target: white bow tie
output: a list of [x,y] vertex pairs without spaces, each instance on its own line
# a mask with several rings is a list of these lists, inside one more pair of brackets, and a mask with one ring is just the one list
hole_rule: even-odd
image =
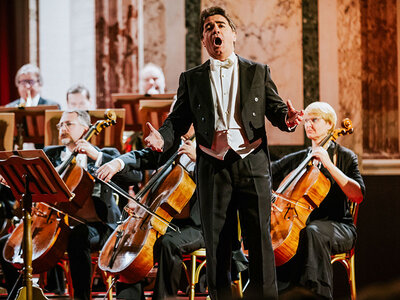
[[227,59],[223,61],[217,60],[215,59],[211,60],[211,69],[213,70],[217,70],[219,67],[224,68],[229,68],[234,65],[232,60],[228,58],[229,59]]

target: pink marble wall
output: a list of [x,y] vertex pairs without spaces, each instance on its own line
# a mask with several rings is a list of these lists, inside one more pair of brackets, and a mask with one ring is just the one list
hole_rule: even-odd
[[339,142],[344,145],[350,148],[358,154],[362,154],[362,140],[363,136],[362,123],[362,84],[361,80],[362,68],[362,63],[361,34],[360,4],[358,0],[337,0],[337,36],[338,42],[337,46],[338,58],[338,82],[339,86],[338,93],[338,107],[335,107],[338,117],[338,127],[342,118],[349,118],[353,121],[354,132],[352,135],[340,138]]
[[167,53],[165,48],[166,40],[165,13],[166,8],[165,5],[165,1],[155,0],[146,0],[143,4],[143,13],[144,49],[144,64],[151,62],[159,66],[165,71]]
[[138,6],[139,0],[126,0],[120,1],[100,0],[96,0],[96,79],[97,85],[96,90],[98,107],[112,107],[111,98],[111,93],[124,93],[137,92],[138,88],[138,66],[139,62],[138,51]]
[[[210,6],[217,5],[225,8],[234,21],[237,28],[237,39],[235,52],[239,55],[255,61],[267,64],[271,67],[272,77],[278,88],[279,93],[284,100],[291,99],[297,109],[303,109],[303,85],[302,30],[301,0],[259,0],[237,1],[215,0],[202,0],[202,9]],[[302,127],[294,133],[282,133],[279,129],[273,128],[267,121],[269,145],[302,145],[304,141]],[[203,48],[203,61],[209,58],[206,52]]]
[[362,1],[361,11],[362,29],[361,34],[363,55],[362,58],[362,81],[363,87],[362,91],[363,103],[363,125],[364,131],[363,146],[365,158],[400,158],[399,146],[398,95],[398,59],[397,54],[397,0],[391,0],[377,1],[369,0]]
[[161,67],[164,72],[166,83],[166,92],[175,93],[178,86],[179,76],[181,72],[185,71],[185,36],[186,32],[185,23],[185,0],[147,0],[143,2],[143,40],[144,64],[151,62]]

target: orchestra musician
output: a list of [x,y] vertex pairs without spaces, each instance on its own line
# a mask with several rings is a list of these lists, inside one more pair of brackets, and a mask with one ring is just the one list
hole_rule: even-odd
[[202,65],[182,73],[180,77],[176,105],[158,132],[149,124],[150,134],[145,139],[146,145],[156,151],[168,151],[193,124],[195,130],[197,146],[196,176],[197,194],[200,207],[202,228],[205,240],[207,257],[207,281],[211,299],[228,299],[232,297],[230,276],[232,239],[237,235],[236,221],[238,209],[245,246],[249,249],[249,263],[250,283],[245,294],[257,297],[277,298],[274,258],[269,229],[270,214],[271,184],[270,165],[265,126],[265,115],[272,124],[287,132],[293,131],[302,118],[302,112],[294,109],[289,101],[287,106],[278,95],[276,87],[271,78],[268,66],[249,61],[235,54],[236,29],[231,19],[221,7],[212,7],[202,11],[199,26],[201,41],[211,58]]
[[[171,299],[177,296],[180,282],[182,267],[183,255],[198,249],[204,247],[204,240],[201,232],[200,213],[196,194],[193,195],[189,202],[189,215],[185,212],[171,222],[180,228],[180,232],[176,232],[172,230],[168,229],[166,233],[158,238],[153,248],[154,261],[158,263],[158,269],[152,299]],[[163,164],[171,155],[171,150],[165,153],[156,152],[146,148],[147,149],[133,151],[125,154],[100,167],[98,171],[98,177],[102,179],[106,173],[112,176],[121,168],[121,173],[128,172],[132,169],[153,169]],[[196,158],[195,143],[187,138],[194,132],[191,130],[185,135],[183,143],[180,146],[178,152],[180,156],[179,163],[193,176]],[[136,299],[144,299],[143,282],[132,284],[128,284],[118,281],[117,284],[117,299],[133,300]],[[248,263],[246,258],[241,250],[239,240],[234,240],[232,257],[233,263],[233,273],[236,275],[247,268]],[[232,280],[236,280],[235,276]]]
[[[202,236],[198,203],[194,194],[188,204],[190,209],[188,215],[183,215],[177,219],[173,219],[172,223],[176,225],[180,228],[180,232],[176,232],[172,230],[168,229],[166,233],[158,238],[153,248],[154,261],[158,263],[158,269],[153,294],[153,299],[163,299],[177,297],[182,268],[182,254],[189,253],[204,246],[204,241]],[[101,179],[106,179],[104,173],[111,176],[106,178],[108,180],[118,172],[123,174],[132,170],[137,170],[156,169],[164,164],[177,149],[176,147],[165,153],[155,152],[148,148],[129,152],[115,159],[99,168],[96,175]],[[123,277],[117,283],[116,287],[117,293],[117,299],[144,299],[143,282],[139,282],[135,284],[124,283]],[[192,140],[186,139],[179,149],[179,163],[193,176],[194,168],[195,154]]]
[[97,108],[94,106],[96,106],[94,102],[90,96],[90,92],[89,91],[84,85],[80,84],[75,84],[70,87],[67,91],[66,98],[68,109],[71,109],[88,110]]
[[38,67],[32,64],[24,64],[17,72],[15,78],[15,82],[20,98],[13,101],[6,105],[6,107],[32,106],[45,105],[56,105],[60,109],[60,105],[56,102],[42,98],[40,94],[43,84],[43,80],[42,76]]
[[[331,182],[331,187],[327,195],[318,208],[314,209],[309,216],[306,227],[302,229],[296,254],[289,262],[277,268],[277,275],[280,294],[294,287],[300,286],[308,289],[323,299],[333,299],[333,276],[331,262],[331,255],[348,251],[354,246],[356,239],[356,228],[349,210],[349,201],[360,203],[364,198],[365,186],[359,170],[357,156],[350,150],[330,140],[327,150],[318,145],[326,136],[335,129],[337,117],[335,111],[327,102],[314,102],[305,108],[304,126],[307,137],[311,140],[312,144],[311,148],[313,157],[322,164],[321,171]],[[272,170],[274,182],[279,183],[305,159],[310,149],[306,149],[286,156],[277,161],[272,163]]]
[[165,91],[165,77],[163,72],[161,68],[155,64],[151,63],[147,63],[140,71],[139,74],[139,92],[143,94],[149,95],[156,94],[163,94]]
[[[95,212],[87,212],[95,217],[83,223],[79,223],[72,228],[68,241],[67,249],[74,292],[74,299],[90,299],[91,269],[91,252],[99,251],[109,236],[116,227],[116,224],[120,217],[120,212],[113,195],[112,190],[104,184],[96,182],[93,189],[92,196]],[[102,164],[110,161],[119,155],[118,149],[112,148],[106,148],[100,149],[92,145],[82,137],[90,127],[90,116],[86,111],[76,110],[71,110],[63,113],[59,123],[57,125],[59,132],[59,139],[62,145],[45,147],[44,151],[52,163],[55,167],[59,165],[69,157],[73,151],[79,152],[76,158],[77,164],[91,173],[94,169]],[[5,274],[7,285],[7,290],[9,293],[18,277],[18,272],[1,256],[0,262]],[[124,178],[120,178],[120,183],[123,184],[125,179],[129,182],[134,178],[135,172],[130,172]],[[2,239],[0,252],[3,250],[6,240]]]

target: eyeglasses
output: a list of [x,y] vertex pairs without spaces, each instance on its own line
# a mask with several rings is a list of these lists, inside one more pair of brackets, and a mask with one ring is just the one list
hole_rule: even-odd
[[69,128],[73,125],[75,125],[78,123],[74,122],[66,121],[68,122],[62,122],[57,124],[56,126],[57,130],[61,130],[61,128],[65,125],[67,129],[71,129]]
[[31,86],[35,85],[35,84],[39,82],[37,80],[27,79],[26,80],[22,80],[18,81],[18,85],[23,86],[25,86],[29,84]]
[[322,119],[319,117],[312,117],[314,118],[310,118],[304,119],[304,123],[307,124],[305,123],[309,123],[313,124],[319,121],[320,120]]

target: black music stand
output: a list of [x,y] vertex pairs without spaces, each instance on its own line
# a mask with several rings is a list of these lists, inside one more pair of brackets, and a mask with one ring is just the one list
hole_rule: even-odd
[[7,182],[16,200],[22,200],[24,231],[23,239],[24,271],[24,286],[20,288],[16,299],[25,299],[30,300],[35,299],[47,299],[39,287],[34,287],[32,283],[32,247],[31,224],[31,216],[32,202],[45,202],[51,204],[70,201],[74,196],[69,190],[43,151],[44,150],[21,150],[19,151],[6,151],[0,152],[0,173]]
[[52,105],[38,105],[40,106],[28,107],[0,107],[0,112],[11,112],[15,114],[15,119],[14,144],[17,144],[19,148],[17,149],[22,149],[23,142],[44,145],[44,118],[45,110],[58,109],[58,106]]

